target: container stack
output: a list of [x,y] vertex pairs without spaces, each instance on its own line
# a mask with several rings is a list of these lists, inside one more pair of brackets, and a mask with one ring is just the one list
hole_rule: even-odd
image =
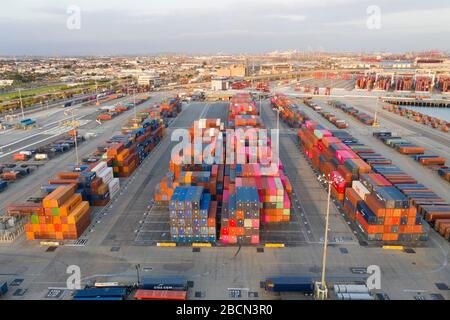
[[[317,123],[307,121],[298,134],[300,144],[304,147],[305,153],[311,160],[314,167],[323,174],[330,176],[333,182],[332,187],[332,196],[344,204],[344,210],[350,219],[356,223],[369,240],[387,242],[385,243],[425,241],[427,237],[427,228],[423,225],[420,207],[420,198],[417,198],[418,202],[414,202],[415,191],[409,192],[405,187],[410,185],[417,186],[417,181],[392,164],[390,160],[377,153],[372,149],[360,143],[345,131],[328,131]],[[439,199],[435,199],[437,204]]]
[[304,111],[300,110],[299,105],[295,103],[290,99],[284,95],[276,94],[271,100],[271,105],[273,110],[278,110],[280,113],[280,119],[286,123],[291,127],[296,128],[300,128],[304,121],[309,120],[309,118]]
[[114,176],[122,178],[130,176],[134,171],[137,167],[139,163],[138,157],[136,151],[136,147],[130,143],[118,142],[110,147],[107,152],[107,157],[113,160],[113,168]]
[[264,223],[279,222],[290,222],[290,211],[291,205],[289,196],[287,190],[291,189],[289,180],[286,180],[289,186],[285,189],[281,177],[267,177],[259,175],[254,177],[236,177],[236,187],[247,187],[256,186],[262,207],[260,212],[261,216],[261,221]]
[[203,187],[191,186],[178,186],[174,191],[169,203],[171,239],[176,242],[215,242],[216,238],[216,225],[217,203],[211,201],[211,195],[207,193]]
[[120,189],[120,181],[118,178],[114,178],[113,171],[112,167],[108,167],[107,163],[103,161],[97,164],[89,171],[94,172],[95,172],[97,177],[101,179],[104,184],[108,186],[109,193],[110,199],[113,199],[117,194]]
[[90,209],[88,201],[82,201],[81,195],[75,193],[75,185],[61,186],[44,198],[42,204],[43,210],[38,210],[30,215],[31,222],[25,225],[26,237],[28,240],[43,239],[49,239],[62,240],[77,239],[90,224]]
[[234,121],[236,115],[259,115],[259,112],[255,102],[250,94],[239,94],[232,98],[229,108],[229,121]]
[[174,98],[172,99],[171,99],[167,102],[160,105],[160,114],[165,118],[174,118],[181,112],[182,106],[181,100],[178,98]]
[[352,188],[347,189],[344,205],[345,210],[348,215],[364,232],[367,236],[368,240],[389,241],[397,241],[408,242],[413,241],[426,240],[426,236],[423,232],[421,217],[417,215],[417,209],[409,204],[408,199],[396,188],[384,179],[381,175],[371,174],[363,174],[360,181],[354,181]]
[[223,244],[258,244],[260,240],[259,234],[260,220],[260,214],[261,204],[259,200],[258,192],[256,187],[235,187],[235,185],[230,185],[230,187],[224,191],[222,207],[220,237],[220,239]]

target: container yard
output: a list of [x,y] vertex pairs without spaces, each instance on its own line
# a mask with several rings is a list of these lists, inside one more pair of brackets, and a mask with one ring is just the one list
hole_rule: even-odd
[[[448,201],[392,163],[387,154],[359,141],[349,133],[358,121],[363,128],[372,128],[339,108],[330,113],[328,104],[294,98],[284,94],[276,94],[260,102],[248,94],[235,94],[228,102],[193,102],[182,106],[169,96],[155,102],[151,99],[128,109],[128,117],[112,117],[110,121],[100,120],[101,126],[116,127],[106,135],[80,144],[80,163],[76,165],[72,150],[47,162],[64,161],[54,169],[43,166],[33,173],[39,179],[33,199],[27,191],[19,199],[6,202],[5,213],[23,221],[23,231],[12,244],[15,248],[27,247],[30,252],[53,247],[56,254],[67,253],[84,265],[86,260],[79,250],[100,254],[105,258],[95,263],[108,270],[97,277],[106,287],[87,285],[80,290],[64,290],[64,299],[83,300],[188,300],[216,298],[225,299],[235,295],[248,298],[246,288],[262,299],[272,299],[282,296],[313,300],[314,284],[320,277],[314,266],[320,266],[327,193],[317,176],[328,176],[331,180],[330,264],[347,250],[348,261],[327,276],[330,287],[329,297],[336,300],[375,299],[376,293],[355,288],[367,275],[352,274],[356,278],[341,277],[352,268],[365,265],[367,260],[374,259],[384,268],[391,268],[410,256],[406,253],[382,248],[392,246],[409,248],[425,259],[439,254],[433,241],[448,241]],[[280,161],[275,172],[267,171],[263,160],[273,152],[274,141],[253,136],[227,141],[227,129],[253,129],[257,132],[280,127]],[[178,128],[186,128],[191,136],[192,147],[187,154],[198,163],[178,164],[170,153],[175,144],[169,137]],[[243,164],[207,163],[208,156],[195,154],[195,150],[205,150],[208,143],[195,141],[195,133],[213,140],[220,133],[224,138],[215,142],[211,157],[226,157],[231,146],[235,157],[245,159]],[[212,288],[211,283],[217,263],[229,268],[235,260],[250,265],[240,270],[245,274],[234,281],[228,274],[219,277],[218,285]],[[136,266],[127,263],[121,264],[118,252],[141,260],[140,273],[153,272],[164,280],[141,279],[140,284],[135,283]],[[396,291],[397,286],[408,287],[393,275],[384,289],[393,297],[409,298],[412,294]],[[420,146],[399,144],[406,157],[419,156]],[[259,155],[252,161],[251,146],[263,144],[266,157]],[[293,255],[294,265],[280,260],[283,254]],[[44,291],[30,290],[29,296],[37,297]],[[349,127],[339,129],[337,120],[343,120]],[[10,192],[19,180],[1,193]],[[17,166],[33,159],[17,160]],[[427,289],[428,280],[418,280]],[[275,260],[281,269],[270,267]],[[200,279],[197,270],[206,270]],[[193,261],[194,269],[185,261]],[[87,270],[97,270],[92,264]],[[52,170],[50,175],[41,170]]]
[[[208,165],[204,162],[196,165],[170,163],[170,171],[157,187],[154,199],[160,206],[169,203],[171,240],[177,243],[207,242],[214,243],[218,240],[222,244],[256,245],[260,243],[260,225],[275,223],[290,223],[290,195],[292,188],[289,179],[279,170],[275,173],[266,173],[261,163],[261,154],[253,161],[249,146],[261,143],[254,136],[242,141],[225,139],[222,146],[215,145],[214,150],[236,150],[236,157],[242,156],[246,160],[244,164],[218,164]],[[190,131],[194,136],[197,131],[201,136],[206,135],[214,137],[225,133],[226,127],[237,129],[261,129],[265,126],[259,118],[259,109],[250,94],[240,94],[232,98],[228,110],[228,127],[219,119],[202,119],[195,121]],[[266,155],[271,153],[270,139],[264,149]],[[193,152],[201,149],[201,145],[193,141]]]
[[[337,304],[350,302],[353,316],[357,300],[369,303],[386,300],[380,310],[387,315],[391,306],[405,319],[426,301],[445,301],[450,301],[450,57],[448,21],[449,1],[408,1],[408,5],[330,0],[325,6],[309,1],[264,1],[261,6],[252,1],[152,1],[114,1],[100,6],[101,0],[67,4],[67,8],[45,1],[15,1],[5,4],[0,69],[0,300],[42,300],[71,303],[110,301],[107,307],[94,308],[103,316],[128,302],[152,315],[159,313],[168,318],[235,318],[239,316],[282,318],[281,313],[304,315],[310,305],[317,314],[319,300]],[[28,308],[31,318],[39,314],[65,316],[55,306],[46,309]],[[395,300],[411,300],[407,308],[395,308]],[[335,318],[339,306],[327,309]]]

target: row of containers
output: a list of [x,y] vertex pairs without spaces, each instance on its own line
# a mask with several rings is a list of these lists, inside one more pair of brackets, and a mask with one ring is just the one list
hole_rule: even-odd
[[85,97],[79,97],[71,100],[64,103],[63,107],[65,108],[76,105],[81,104],[87,105],[94,101],[97,102],[97,98],[99,102],[109,101],[123,97],[123,95],[120,89],[115,90],[115,89],[112,90],[106,90],[103,92]]
[[40,161],[52,159],[64,153],[71,151],[75,148],[75,143],[79,144],[85,141],[84,137],[77,135],[75,139],[75,131],[71,130],[60,139],[59,139],[43,146],[18,152],[18,153],[13,154],[13,160],[17,162],[27,161],[29,160]]
[[29,240],[41,239],[46,240],[70,240],[77,239],[90,224],[90,217],[91,207],[104,207],[117,195],[120,188],[120,178],[128,178],[145,159],[161,140],[165,131],[164,120],[150,117],[150,110],[143,110],[138,113],[136,118],[131,118],[122,129],[122,135],[118,135],[97,147],[95,153],[83,159],[81,164],[72,164],[66,165],[66,170],[58,174],[41,188],[45,196],[37,201],[24,203],[12,204],[6,207],[7,214],[13,216],[29,216],[29,222],[25,225],[26,237]]
[[428,239],[428,226],[423,223],[424,219],[434,226],[439,226],[439,232],[448,239],[448,230],[441,226],[442,220],[446,220],[450,215],[450,206],[445,201],[430,190],[405,173],[388,159],[377,153],[371,148],[363,144],[344,131],[329,131],[320,124],[308,121],[298,133],[299,142],[314,168],[330,178],[333,182],[332,189],[332,194],[337,201],[341,202],[348,217],[358,225],[368,240],[380,241],[386,243],[398,242],[405,243],[417,243]]
[[130,101],[116,104],[115,106],[104,106],[100,108],[101,112],[97,117],[98,122],[99,121],[108,121],[125,112],[136,106],[140,105],[144,103],[150,99],[150,96],[146,96],[135,99],[135,101]]
[[399,136],[395,135],[391,132],[374,132],[373,135],[375,137],[391,148],[393,148],[399,152],[406,155],[410,155],[414,160],[420,163],[420,164],[438,172],[438,173],[445,181],[450,181],[450,171],[446,165],[446,159],[438,155],[432,154],[425,154],[425,148],[418,146]]
[[370,74],[356,76],[355,85],[355,89],[372,91],[370,90],[397,91],[404,91],[427,92],[432,92],[435,86],[443,92],[449,88],[444,85],[448,82],[443,81],[442,85],[438,85],[440,81],[435,82],[435,76],[407,76],[384,74],[372,73]]
[[316,107],[318,105],[311,99],[313,98],[306,99],[306,97],[304,100],[304,104],[316,111],[324,118],[334,125],[335,127],[339,129],[343,129],[348,128],[348,123],[343,119],[338,118],[337,116],[330,112],[324,111],[321,107],[318,111]]
[[[298,132],[299,143],[314,168],[333,182],[331,189],[333,197],[342,204],[347,216],[358,225],[365,235],[367,239],[387,243],[419,243],[428,239],[428,227],[422,220],[429,222],[444,238],[449,239],[448,221],[450,217],[450,205],[430,190],[405,173],[388,159],[377,153],[371,148],[361,143],[345,131],[330,131],[319,124],[305,119],[301,128]],[[272,104],[273,108],[277,108],[276,104]]]
[[337,201],[341,202],[348,217],[359,226],[368,240],[388,242],[404,242],[426,240],[427,234],[423,227],[421,216],[417,213],[417,209],[400,190],[396,188],[396,184],[417,183],[416,181],[391,164],[391,161],[378,154],[372,149],[360,143],[346,132],[342,131],[333,132],[328,130],[319,124],[309,121],[302,128],[298,133],[299,141],[306,155],[311,161],[313,167],[333,182],[331,189],[332,195]]
[[425,125],[431,126],[432,128],[439,129],[444,132],[449,132],[450,128],[450,124],[441,119],[424,114],[417,111],[411,110],[406,107],[395,105],[390,104],[383,106],[383,109],[407,118],[416,122],[421,123]]
[[332,100],[327,102],[330,106],[334,107],[343,111],[349,114],[361,122],[367,125],[373,125],[375,121],[373,117],[368,114],[364,113],[353,107],[344,103],[334,100]]
[[82,143],[85,139],[81,136],[75,137],[71,131],[69,134],[58,140],[44,146],[20,152],[13,155],[13,160],[17,162],[21,162],[21,164],[8,164],[0,165],[0,192],[4,191],[10,183],[12,183],[19,179],[27,177],[32,173],[35,168],[35,165],[25,162],[29,160],[42,161],[50,159],[69,151],[73,149],[75,145],[75,139],[77,139],[77,143]]
[[276,94],[271,97],[271,102],[272,108],[276,108],[278,110],[280,118],[283,121],[293,128],[300,128],[304,121],[309,119],[308,115],[302,110],[301,110],[299,105],[290,99],[286,96],[281,94]]
[[[259,139],[259,134],[242,137],[228,137],[226,129],[254,129],[257,134],[263,127],[256,104],[250,94],[239,94],[230,101],[228,127],[219,119],[201,119],[195,122],[190,129],[192,140],[192,147],[184,151],[190,161],[197,159],[197,164],[180,163],[178,159],[172,159],[169,165],[169,171],[156,188],[154,199],[159,206],[168,206],[170,221],[170,233],[172,241],[179,243],[204,242],[218,242],[232,245],[237,244],[248,245],[260,243],[260,224],[285,223],[290,222],[290,196],[293,190],[290,181],[283,173],[281,163],[270,166],[264,161],[271,156],[270,140]],[[210,137],[206,140],[215,140],[209,150],[214,159],[213,163],[208,165],[202,151],[212,144],[194,140],[194,136]],[[220,159],[228,159],[232,156],[243,160],[241,165],[231,161],[223,163]],[[251,146],[261,146],[262,152],[257,154],[254,160]]]

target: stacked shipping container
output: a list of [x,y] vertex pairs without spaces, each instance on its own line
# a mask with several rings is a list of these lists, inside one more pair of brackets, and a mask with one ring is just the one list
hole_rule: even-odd
[[5,209],[9,215],[30,215],[30,222],[25,225],[26,237],[29,240],[42,239],[53,239],[57,240],[74,239],[78,238],[90,224],[90,207],[88,201],[82,201],[82,195],[75,192],[76,186],[72,184],[65,186],[60,186],[43,199],[42,203],[36,204],[10,205]]
[[386,242],[393,242],[400,241],[405,242],[426,240],[426,232],[423,227],[421,217],[417,213],[417,209],[396,186],[405,183],[416,183],[416,181],[392,167],[389,160],[376,153],[370,148],[361,144],[346,132],[330,132],[320,125],[313,122],[306,122],[298,134],[300,143],[304,147],[305,153],[311,160],[313,166],[323,174],[330,175],[333,181],[332,190],[332,195],[344,204],[344,210],[350,219],[355,222],[364,233],[368,240],[376,240]]

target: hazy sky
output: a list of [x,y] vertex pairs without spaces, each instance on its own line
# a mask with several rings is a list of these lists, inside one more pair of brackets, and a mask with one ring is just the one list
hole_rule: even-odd
[[[54,0],[16,0],[2,2],[0,13],[0,55],[72,55],[95,54],[146,54],[163,52],[212,53],[253,53],[292,49],[303,50],[351,51],[376,51],[380,50],[401,51],[435,49],[450,50],[450,0],[444,0],[232,0]],[[371,29],[367,27],[368,14],[367,10],[373,4],[381,9],[381,29]],[[70,5],[75,5],[81,9],[80,29],[70,30],[66,25],[70,15],[67,11]]]

